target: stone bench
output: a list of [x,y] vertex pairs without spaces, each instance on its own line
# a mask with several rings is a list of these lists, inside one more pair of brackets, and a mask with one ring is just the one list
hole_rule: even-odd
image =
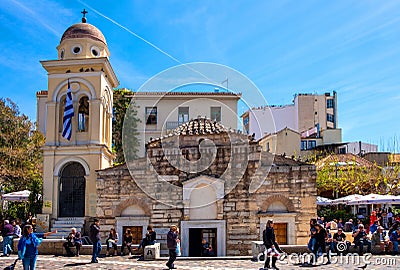
[[144,251],[144,260],[155,260],[160,258],[160,243],[156,243],[152,245],[149,245],[145,246]]
[[[39,254],[48,255],[67,255],[67,254],[63,245],[66,241],[65,239],[43,239],[42,243],[41,244],[38,249],[39,249]],[[82,245],[80,250],[80,254],[83,255],[90,255],[92,254],[93,246],[91,245]],[[15,252],[19,249],[17,247],[19,239],[14,239],[13,242],[13,248]],[[102,244],[102,251],[101,249],[100,255],[105,255],[107,250],[107,246],[104,244]],[[138,244],[133,244],[131,245],[132,249],[138,247]],[[72,248],[71,246],[71,251],[76,252],[75,247],[74,245]],[[117,245],[119,253],[121,249],[121,245]]]

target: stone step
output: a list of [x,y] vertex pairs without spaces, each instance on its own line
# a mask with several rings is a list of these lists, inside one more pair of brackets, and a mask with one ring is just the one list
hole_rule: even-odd
[[69,228],[74,227],[83,227],[84,224],[82,223],[55,223],[54,222],[53,227],[71,227]]
[[75,220],[80,220],[84,221],[84,218],[82,217],[60,217],[56,220],[66,220],[70,221]]
[[[51,229],[52,231],[57,230],[57,232],[64,232],[62,233],[66,232],[69,233],[71,232],[71,228],[60,228],[54,227]],[[76,229],[79,233],[82,229],[83,228],[76,228]]]
[[78,223],[78,224],[82,224],[86,221],[82,220],[55,220],[55,223],[71,224]]

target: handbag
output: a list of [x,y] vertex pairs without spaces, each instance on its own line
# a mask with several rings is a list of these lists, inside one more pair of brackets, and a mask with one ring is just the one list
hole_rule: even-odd
[[181,249],[180,242],[177,242],[176,248],[176,252],[177,256],[181,256]]

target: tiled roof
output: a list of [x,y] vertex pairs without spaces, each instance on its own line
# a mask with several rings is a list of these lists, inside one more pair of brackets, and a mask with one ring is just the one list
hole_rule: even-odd
[[218,134],[226,132],[235,132],[234,130],[225,127],[220,123],[204,117],[199,117],[183,124],[178,127],[165,136],[159,138],[151,139],[149,143],[161,140],[168,137],[183,135],[201,135],[214,134]]
[[78,23],[69,27],[64,33],[61,39],[60,44],[63,40],[67,39],[84,38],[89,38],[94,40],[99,41],[107,45],[106,41],[104,36],[100,30],[94,26],[88,23]]
[[175,135],[198,135],[213,134],[217,134],[228,131],[228,129],[226,128],[220,123],[204,117],[198,117],[198,118],[190,120],[190,121],[183,124],[171,132]]

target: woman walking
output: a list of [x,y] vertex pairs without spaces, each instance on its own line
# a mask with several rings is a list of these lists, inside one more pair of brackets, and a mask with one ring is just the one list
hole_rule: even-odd
[[270,264],[271,258],[272,256],[272,269],[280,269],[276,267],[277,256],[279,256],[279,253],[283,253],[278,244],[276,241],[276,239],[273,226],[274,224],[272,220],[268,220],[266,226],[266,228],[263,233],[263,241],[266,249],[265,254],[266,259],[264,267],[264,269],[266,269],[270,268]]
[[33,233],[33,226],[28,224],[24,226],[23,230],[23,234],[18,243],[18,253],[19,257],[22,261],[24,270],[36,270],[36,262],[38,254],[38,247],[41,243],[43,238],[45,238],[49,235],[57,233],[57,229],[51,232],[43,233]]

